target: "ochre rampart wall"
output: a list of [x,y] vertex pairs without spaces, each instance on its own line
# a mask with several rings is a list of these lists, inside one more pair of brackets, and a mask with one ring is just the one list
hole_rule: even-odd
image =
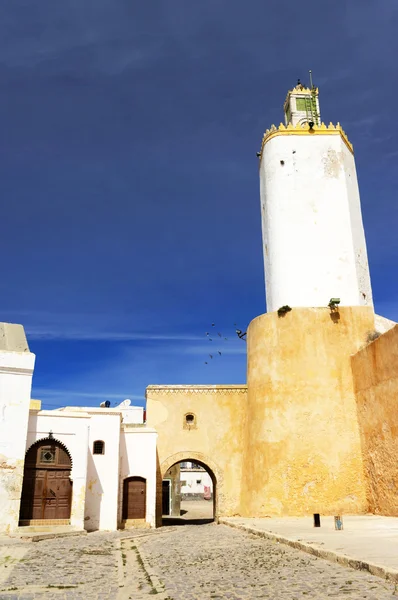
[[333,313],[327,308],[295,308],[282,318],[275,312],[262,315],[252,321],[248,330],[248,410],[244,454],[244,475],[242,483],[241,512],[244,516],[289,515],[363,513],[367,509],[366,490],[350,356],[366,343],[367,336],[374,328],[374,315],[371,307],[342,307]]
[[367,493],[370,512],[391,516],[398,516],[398,324],[396,326],[368,345],[352,357],[352,364],[357,402],[358,416],[364,461],[365,474],[367,482]]

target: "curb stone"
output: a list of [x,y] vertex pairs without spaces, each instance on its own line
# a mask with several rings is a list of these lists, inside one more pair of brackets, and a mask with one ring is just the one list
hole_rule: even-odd
[[[118,600],[126,600],[131,597],[132,590],[129,589],[129,574],[124,565],[121,553],[125,552],[127,556],[127,568],[129,560],[142,561],[140,566],[138,562],[138,567],[149,580],[153,591],[149,593],[157,595],[158,600],[172,600],[165,590],[165,587],[160,580],[157,574],[153,572],[153,569],[146,554],[139,543],[137,538],[144,537],[149,537],[140,535],[136,537],[131,536],[120,538],[118,545],[118,577],[119,587]],[[121,545],[126,541],[133,542],[136,549],[132,550]],[[137,600],[138,598],[148,597],[148,591],[142,594],[136,595]],[[138,557],[134,554],[137,553]]]
[[353,569],[367,571],[371,574],[389,581],[398,582],[398,570],[393,569],[365,561],[358,560],[351,557],[331,550],[327,550],[315,547],[309,543],[303,542],[279,535],[269,531],[261,530],[248,526],[230,522],[220,517],[219,523],[234,528],[244,531],[251,534],[290,546],[294,548],[327,560],[330,562],[334,562]]
[[124,567],[123,563],[122,554],[121,540],[119,539],[117,540],[116,541],[115,548],[117,564],[117,575],[118,585],[119,589],[124,587],[124,582],[125,578],[124,573]]
[[151,581],[153,587],[156,591],[157,594],[163,594],[165,591],[165,587],[160,580],[157,574],[154,572],[147,555],[139,541],[135,541],[138,550],[146,572]]
[[51,539],[67,537],[78,536],[83,536],[87,535],[87,531],[83,530],[75,530],[77,531],[59,532],[50,532],[21,534],[14,535],[13,538],[20,540],[24,542],[37,542]]

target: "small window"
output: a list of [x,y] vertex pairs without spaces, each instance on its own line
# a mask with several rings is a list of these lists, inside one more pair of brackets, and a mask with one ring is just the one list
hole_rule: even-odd
[[194,413],[189,413],[184,414],[183,427],[184,429],[188,429],[188,430],[192,429],[196,429],[197,425],[197,421],[196,416]]
[[93,444],[93,454],[97,454],[103,455],[105,452],[105,443],[102,441],[95,441]]
[[41,447],[40,462],[43,463],[55,463],[55,453],[56,455],[55,447],[43,447],[42,449]]
[[197,485],[201,484],[201,480],[199,479],[200,480],[196,480],[196,484],[199,484]]

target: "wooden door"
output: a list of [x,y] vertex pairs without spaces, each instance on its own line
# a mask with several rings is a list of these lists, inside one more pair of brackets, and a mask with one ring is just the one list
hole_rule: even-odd
[[20,513],[20,520],[69,519],[71,510],[72,484],[70,478],[71,460],[68,454],[61,444],[52,440],[44,440],[33,445],[26,454]]
[[146,479],[139,477],[132,477],[124,480],[123,499],[123,520],[134,519],[146,519]]
[[69,476],[69,471],[59,470],[48,470],[46,473],[46,485],[43,491],[43,514],[42,519],[68,519],[70,515],[71,487],[71,482]]

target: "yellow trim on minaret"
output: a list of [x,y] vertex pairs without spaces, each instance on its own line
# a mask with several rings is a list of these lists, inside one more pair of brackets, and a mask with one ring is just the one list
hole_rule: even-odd
[[330,123],[327,127],[324,122],[319,125],[314,125],[312,129],[310,129],[308,123],[302,124],[298,123],[295,127],[291,124],[286,126],[281,123],[278,128],[273,124],[270,129],[267,129],[263,136],[261,148],[259,155],[259,159],[261,160],[264,147],[267,142],[274,137],[281,135],[306,135],[310,136],[315,135],[340,135],[343,141],[352,154],[354,153],[352,144],[348,139],[346,134],[339,123],[336,125]]
[[32,410],[37,410],[37,411],[41,410],[41,400],[37,400],[31,399],[29,409]]

